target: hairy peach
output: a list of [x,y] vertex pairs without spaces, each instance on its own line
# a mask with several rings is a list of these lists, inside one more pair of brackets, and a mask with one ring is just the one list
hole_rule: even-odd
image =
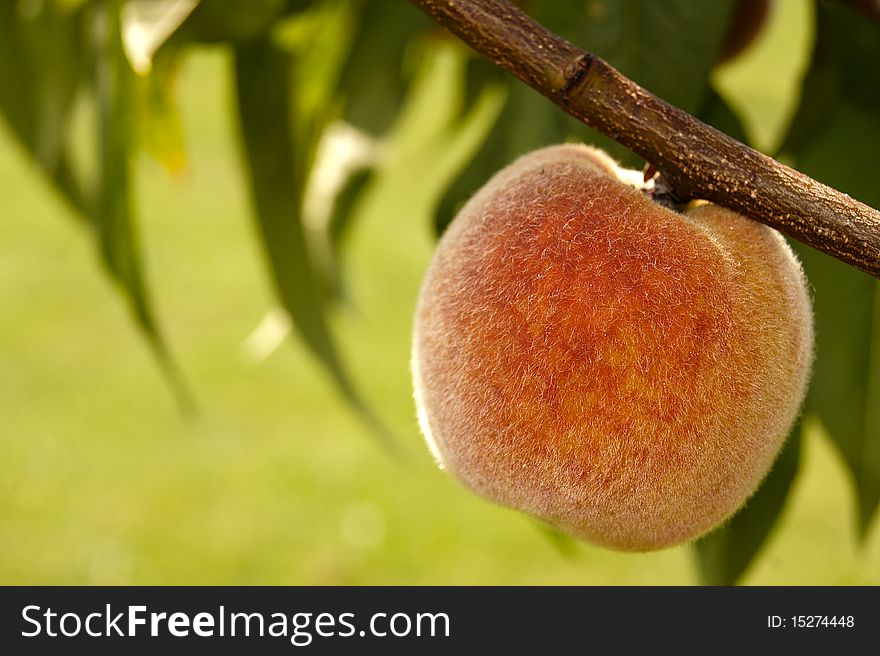
[[494,176],[463,208],[440,241],[422,287],[415,316],[413,364],[415,395],[421,427],[435,456],[450,473],[483,497],[541,518],[582,539],[620,550],[645,551],[688,541],[715,527],[743,504],[768,472],[796,417],[806,389],[812,355],[813,331],[810,301],[801,267],[779,233],[726,209],[701,201],[678,212],[659,205],[629,182],[634,172],[623,171],[601,150],[564,144],[527,154]]

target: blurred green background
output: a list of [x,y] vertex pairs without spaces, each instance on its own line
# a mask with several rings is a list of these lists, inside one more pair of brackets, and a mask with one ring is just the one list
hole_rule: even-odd
[[[384,166],[355,206],[343,268],[347,301],[333,315],[333,328],[349,370],[365,397],[403,442],[404,457],[388,457],[339,395],[321,366],[297,339],[274,343],[272,315],[277,312],[251,222],[246,181],[242,179],[228,71],[232,56],[222,47],[201,47],[188,52],[176,83],[187,156],[186,171],[170,177],[152,158],[138,157],[135,171],[145,264],[167,340],[198,400],[198,414],[182,414],[151,353],[98,265],[91,243],[5,124],[0,124],[0,481],[0,584],[692,584],[700,581],[689,546],[638,556],[558,540],[524,516],[477,499],[436,468],[420,441],[411,398],[408,367],[411,318],[418,287],[434,245],[433,215],[443,191],[491,126],[498,104],[489,96],[463,124],[455,120],[463,100],[464,49],[442,40],[413,66],[412,87],[384,145]],[[857,541],[854,491],[843,460],[816,419],[806,422],[799,473],[771,536],[741,582],[748,584],[880,584],[880,534],[876,520],[863,542]],[[768,151],[779,146],[795,108],[812,36],[810,2],[787,0],[774,12],[770,26],[744,56],[713,73],[713,86],[740,115],[752,140]],[[787,67],[792,84],[773,83],[773,72]]]

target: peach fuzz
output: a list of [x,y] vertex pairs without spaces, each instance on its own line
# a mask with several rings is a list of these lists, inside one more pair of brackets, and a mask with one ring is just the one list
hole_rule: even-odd
[[777,231],[721,207],[700,201],[677,213],[656,203],[629,182],[636,173],[622,170],[604,152],[585,146],[559,144],[525,155],[494,176],[462,209],[440,241],[422,287],[416,310],[412,367],[420,426],[436,458],[452,475],[485,499],[534,515],[579,538],[614,549],[643,552],[693,540],[718,525],[744,504],[766,475],[795,420],[806,391],[812,356],[813,332],[810,300],[801,266]]

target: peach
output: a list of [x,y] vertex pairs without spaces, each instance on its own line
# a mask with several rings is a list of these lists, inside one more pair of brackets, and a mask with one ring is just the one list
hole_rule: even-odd
[[643,552],[693,540],[724,521],[742,505],[765,477],[795,420],[806,391],[812,357],[813,332],[810,300],[801,267],[780,233],[719,206],[697,201],[678,212],[659,205],[631,182],[639,173],[622,170],[604,152],[585,146],[559,144],[527,154],[494,176],[462,209],[440,241],[421,290],[415,318],[412,367],[420,426],[437,460],[455,477],[484,498],[534,515],[579,538],[614,549]]

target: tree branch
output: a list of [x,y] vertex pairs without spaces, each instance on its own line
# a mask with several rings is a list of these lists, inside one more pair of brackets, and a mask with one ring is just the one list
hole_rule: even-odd
[[601,59],[578,48],[540,25],[507,0],[408,0],[458,36],[463,41],[510,72],[575,117],[632,150],[654,165],[680,197],[705,199],[733,209],[866,272],[880,279],[880,212],[802,174],[742,144],[644,90]]

